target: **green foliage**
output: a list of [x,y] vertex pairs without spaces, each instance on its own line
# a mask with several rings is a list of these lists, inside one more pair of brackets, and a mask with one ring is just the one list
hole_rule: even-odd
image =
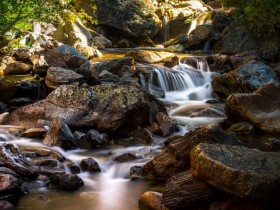
[[276,27],[279,27],[280,21],[280,7],[279,0],[221,0],[224,5],[226,6],[239,8],[243,13],[244,15],[245,22],[247,25],[249,30],[260,35],[267,34],[267,35],[271,34],[275,32]]
[[40,0],[0,0],[0,12],[1,16],[0,23],[0,40],[5,33],[11,30],[16,30],[20,29],[23,30],[27,30],[31,28],[30,20],[45,21],[51,20],[56,17],[57,11],[60,5],[59,5],[58,1]]

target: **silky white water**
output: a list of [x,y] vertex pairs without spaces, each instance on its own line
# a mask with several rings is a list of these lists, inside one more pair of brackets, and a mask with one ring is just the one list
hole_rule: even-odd
[[[143,193],[149,190],[160,191],[161,184],[142,180],[135,181],[129,180],[129,171],[132,166],[142,166],[160,152],[165,138],[153,136],[154,142],[150,145],[145,145],[122,142],[102,149],[89,150],[79,150],[64,151],[59,148],[51,148],[58,151],[79,165],[83,158],[93,157],[99,163],[102,172],[94,174],[83,172],[79,174],[86,185],[76,192],[69,193],[49,190],[43,185],[39,190],[21,198],[15,209],[18,210],[75,210],[79,209],[84,210],[138,210],[138,200]],[[159,66],[148,66],[153,71],[147,81],[142,74],[141,81],[146,90],[151,92],[151,87],[155,87],[164,92],[164,97],[158,98],[167,104],[168,111],[170,116],[178,121],[180,130],[177,134],[184,134],[194,127],[212,122],[217,122],[224,118],[220,117],[190,117],[185,113],[191,113],[195,110],[201,110],[208,107],[214,106],[207,103],[207,100],[212,99],[211,78],[212,74],[209,70],[207,63],[202,59],[197,59],[197,63],[196,68],[183,63],[171,69]],[[46,147],[39,140],[23,139],[17,138],[0,129],[0,139],[1,143],[12,142],[17,144],[21,147]],[[139,158],[130,162],[120,163],[113,160],[115,157],[125,153],[130,153],[135,155]],[[46,199],[39,199],[42,197]]]

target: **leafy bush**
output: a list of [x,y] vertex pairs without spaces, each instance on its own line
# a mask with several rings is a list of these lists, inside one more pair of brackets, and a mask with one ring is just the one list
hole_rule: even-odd
[[243,13],[245,22],[248,27],[249,30],[260,35],[266,34],[268,35],[274,33],[277,27],[279,28],[280,26],[280,7],[279,0],[221,0],[224,6],[233,7],[239,8]]
[[19,29],[24,30],[30,28],[30,24],[29,20],[38,20],[38,21],[42,20],[46,21],[54,18],[59,5],[58,1],[40,0],[0,0],[0,12],[1,16],[0,21],[0,39],[2,39],[5,33],[11,30],[17,30]]

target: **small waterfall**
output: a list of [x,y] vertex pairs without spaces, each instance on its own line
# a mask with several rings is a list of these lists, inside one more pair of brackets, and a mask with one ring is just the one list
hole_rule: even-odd
[[169,18],[168,14],[166,14],[163,16],[162,23],[162,32],[163,42],[164,42],[168,41],[169,37]]
[[213,11],[210,11],[203,13],[197,17],[197,18],[193,20],[191,24],[187,33],[189,35],[196,27],[196,26],[200,25],[204,25],[205,24],[210,25],[212,22],[213,17],[214,13]]

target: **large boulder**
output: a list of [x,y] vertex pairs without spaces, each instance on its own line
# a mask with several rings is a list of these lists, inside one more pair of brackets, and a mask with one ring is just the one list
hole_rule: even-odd
[[52,67],[57,67],[74,70],[76,72],[80,74],[85,76],[89,76],[89,70],[90,66],[88,61],[87,58],[73,47],[68,45],[62,45],[52,50],[48,50],[45,55],[45,59],[48,65]]
[[86,126],[89,127],[96,126],[100,132],[126,134],[131,131],[135,129],[139,126],[148,126],[155,121],[156,114],[161,111],[167,115],[166,110],[163,104],[145,91],[140,87],[135,86],[117,85],[99,85],[91,87],[98,98],[98,104],[82,119],[75,124],[82,127]]
[[210,125],[202,126],[192,130],[183,137],[177,137],[163,149],[161,153],[148,163],[144,165],[143,171],[147,178],[168,178],[180,172],[187,171],[190,167],[190,153],[195,146],[202,142],[213,143],[236,144],[237,142],[236,137],[225,133],[218,125],[214,124],[208,124]]
[[162,203],[162,194],[157,192],[149,191],[148,191],[144,193],[139,200],[139,208],[142,210],[169,210],[169,209],[165,207]]
[[251,149],[241,146],[233,146],[217,144],[213,144],[201,143],[191,152],[191,170],[193,175],[215,187],[236,195],[242,198],[258,198],[264,200],[269,199],[274,200],[279,193],[280,181],[280,154],[278,153],[262,152],[256,149]]
[[8,115],[3,124],[9,124],[22,126],[27,127],[36,127],[38,120],[42,119],[51,121],[57,117],[62,119],[65,123],[71,125],[78,121],[77,120],[90,111],[97,102],[97,98],[90,90],[83,88],[76,87],[72,85],[62,85],[51,93],[48,96],[45,100],[42,100],[33,104],[25,106],[16,110]]
[[241,66],[235,70],[218,77],[214,77],[212,81],[212,85],[214,93],[218,94],[219,97],[224,98],[228,97],[231,93],[251,93],[257,89],[262,85],[270,81],[275,84],[279,84],[279,80],[276,75],[274,70],[270,67],[258,61],[253,61]]
[[280,104],[280,85],[275,85],[270,83],[260,87],[258,90],[253,93],[249,94],[233,94],[229,96],[226,102],[225,107],[225,111],[229,121],[234,122],[244,122],[242,121],[248,122],[252,124],[259,129],[268,132],[275,132],[280,133],[280,108],[279,110]]
[[3,71],[4,75],[18,75],[29,74],[31,71],[33,67],[32,65],[19,61],[16,61],[16,62],[8,64],[6,68]]
[[[3,124],[9,124],[18,125],[26,127],[37,127],[37,123],[40,119],[50,121],[58,117],[62,119],[68,126],[83,127],[95,127],[100,132],[120,134],[127,134],[140,126],[147,127],[155,122],[162,131],[161,133],[165,135],[171,134],[176,128],[175,123],[169,119],[164,104],[145,91],[138,85],[133,86],[127,85],[115,85],[107,84],[105,85],[99,85],[87,88],[78,87],[71,85],[63,85],[58,88],[49,94],[46,99],[38,102],[18,109],[8,115],[4,120]],[[163,120],[156,119],[157,114],[161,112],[160,118]]]
[[161,22],[155,14],[154,10],[149,1],[141,0],[126,0],[128,1],[117,0],[113,1],[109,0],[94,0],[96,1],[89,0],[83,1],[79,0],[76,4],[76,7],[81,10],[85,10],[89,15],[94,16],[94,12],[98,22],[98,24],[107,26],[115,28],[120,30],[124,32],[129,35],[137,37],[151,37],[155,35],[158,31],[161,25]]

